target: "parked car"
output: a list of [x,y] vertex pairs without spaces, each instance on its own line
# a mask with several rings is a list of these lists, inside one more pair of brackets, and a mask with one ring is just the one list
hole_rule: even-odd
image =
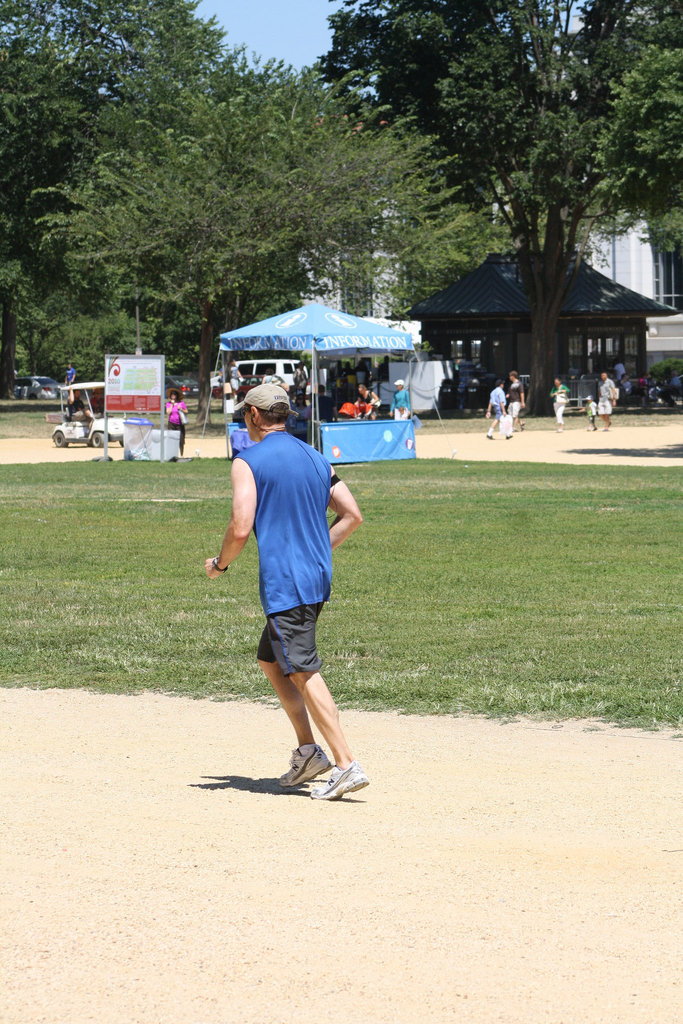
[[[211,396],[214,398],[223,398],[223,390],[222,377],[218,374],[211,374],[210,379],[210,384]],[[193,375],[187,375],[187,379],[192,386],[193,390],[191,393],[192,398],[199,395],[199,383],[198,378]]]
[[197,376],[193,374],[186,374],[179,377],[191,388],[190,397],[199,397],[199,381]]
[[236,393],[235,400],[236,404],[243,402],[248,391],[264,382],[264,375],[253,375],[242,379]]
[[52,378],[41,376],[24,376],[15,378],[14,387],[14,392],[15,398],[49,400],[59,398],[59,385],[57,381]]
[[[170,389],[174,388],[178,390],[181,398],[199,398],[199,385],[198,378],[187,375],[167,375],[165,379],[165,387],[167,395]],[[212,375],[210,379],[211,394],[213,398],[222,398],[223,394],[222,380],[220,376],[216,375]]]
[[198,382],[187,377],[172,375],[167,375],[165,379],[165,389],[167,394],[170,389],[176,389],[179,393],[181,398],[193,398],[199,396],[199,391]]

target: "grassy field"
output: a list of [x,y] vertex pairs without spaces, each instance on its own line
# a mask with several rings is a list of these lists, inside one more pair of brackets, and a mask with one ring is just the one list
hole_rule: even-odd
[[[683,724],[683,646],[681,642],[681,477],[678,468],[516,466],[514,489],[496,465],[419,461],[345,466],[342,473],[360,502],[366,523],[335,555],[333,601],[321,618],[319,636],[327,680],[342,706],[424,713],[482,713],[499,716],[593,717],[643,727]],[[7,686],[82,687],[124,693],[152,690],[203,697],[273,699],[254,661],[263,618],[258,599],[256,546],[253,540],[223,579],[209,582],[202,569],[205,556],[217,553],[230,507],[229,465],[221,459],[174,464],[124,462],[0,467],[0,577],[3,611],[0,617],[0,683]]]

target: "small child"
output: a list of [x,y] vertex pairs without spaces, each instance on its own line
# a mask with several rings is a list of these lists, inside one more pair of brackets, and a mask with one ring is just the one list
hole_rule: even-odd
[[593,398],[587,397],[585,400],[585,411],[589,419],[589,425],[587,429],[590,431],[596,431],[597,427],[595,424],[595,418],[597,414],[597,406],[595,401]]

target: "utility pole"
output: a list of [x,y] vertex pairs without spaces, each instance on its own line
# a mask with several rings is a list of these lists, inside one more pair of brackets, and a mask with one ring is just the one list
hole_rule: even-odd
[[140,340],[140,330],[139,307],[139,294],[137,281],[136,280],[135,291],[135,302],[136,324],[136,348],[135,355],[142,355]]

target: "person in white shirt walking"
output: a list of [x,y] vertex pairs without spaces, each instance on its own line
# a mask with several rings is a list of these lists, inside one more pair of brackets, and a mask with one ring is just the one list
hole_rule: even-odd
[[598,413],[604,424],[603,431],[607,431],[610,429],[613,404],[616,399],[616,392],[614,383],[608,376],[607,371],[601,372],[601,380],[598,390]]

